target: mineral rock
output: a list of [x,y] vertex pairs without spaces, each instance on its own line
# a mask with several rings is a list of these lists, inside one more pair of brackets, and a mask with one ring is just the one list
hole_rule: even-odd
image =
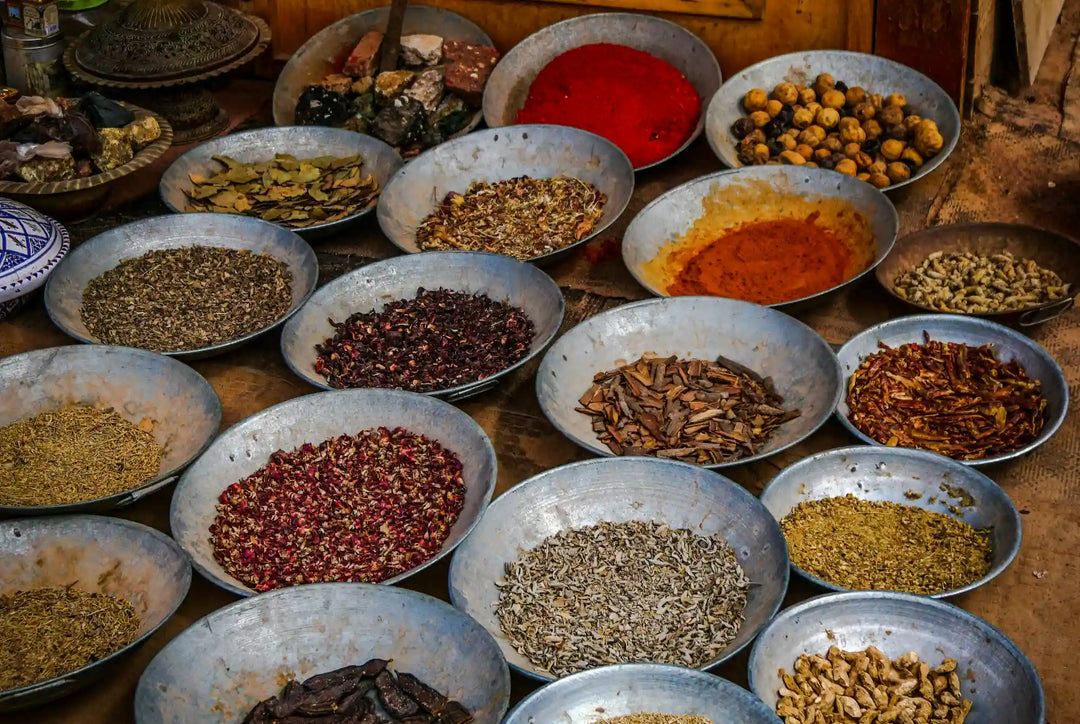
[[402,146],[414,140],[420,132],[423,113],[423,106],[415,99],[399,96],[376,116],[371,126],[371,134],[392,146]]
[[108,171],[130,162],[133,158],[132,135],[126,128],[105,128],[101,130],[102,148],[100,152],[91,156],[96,168],[100,172]]
[[391,100],[400,96],[413,80],[415,72],[406,70],[392,71],[379,74],[375,79],[374,85],[377,96],[384,101]]
[[443,50],[443,37],[427,34],[415,34],[401,37],[401,59],[404,64],[410,66],[435,66],[442,60]]
[[383,33],[375,31],[369,31],[361,39],[352,51],[343,68],[343,73],[356,78],[374,75],[378,64],[379,52],[383,38]]
[[403,92],[405,96],[419,101],[428,113],[433,113],[437,108],[444,93],[444,84],[443,80],[444,70],[440,68],[430,68],[417,73],[414,82]]

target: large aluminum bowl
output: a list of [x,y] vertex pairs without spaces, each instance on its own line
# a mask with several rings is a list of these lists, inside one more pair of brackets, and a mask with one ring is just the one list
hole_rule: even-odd
[[46,311],[55,325],[79,342],[98,344],[82,320],[81,309],[84,291],[90,281],[118,265],[122,260],[138,257],[151,251],[200,245],[233,249],[245,249],[270,255],[286,266],[292,275],[292,303],[284,315],[269,326],[234,340],[198,349],[166,352],[168,356],[186,360],[203,358],[223,353],[241,346],[281,324],[303,304],[314,290],[318,277],[318,262],[314,251],[304,240],[292,232],[265,221],[231,214],[198,213],[200,214],[157,216],[123,225],[97,235],[72,250],[47,281],[44,296]]
[[487,378],[430,394],[453,402],[493,389],[503,377],[527,363],[546,349],[561,326],[565,305],[560,289],[552,279],[536,267],[501,255],[473,252],[431,252],[423,254],[401,256],[371,264],[341,277],[320,289],[284,327],[281,342],[283,357],[294,373],[317,388],[333,389],[314,367],[318,356],[314,347],[335,334],[330,320],[340,323],[354,313],[380,309],[397,300],[413,298],[419,287],[431,290],[443,288],[466,293],[480,293],[522,309],[535,326],[535,334],[528,354],[519,362]]
[[[1007,362],[1015,360],[1020,363],[1029,377],[1041,381],[1043,397],[1048,401],[1045,426],[1035,440],[1016,451],[977,460],[960,460],[961,464],[973,466],[989,465],[1020,457],[1032,451],[1050,439],[1062,425],[1069,406],[1069,387],[1061,367],[1045,349],[1024,335],[1008,327],[975,317],[956,315],[917,315],[891,320],[871,327],[858,334],[840,348],[838,357],[846,383],[865,358],[880,351],[879,342],[894,347],[909,343],[924,343],[924,332],[934,341],[963,343],[972,346],[993,345],[997,359]],[[858,430],[848,418],[850,412],[844,395],[838,403],[836,415],[849,432],[865,444],[882,445]]]
[[555,468],[524,481],[498,497],[454,557],[450,571],[450,594],[453,604],[480,622],[496,639],[512,668],[531,678],[548,681],[554,678],[516,651],[503,636],[495,610],[500,595],[495,584],[505,575],[505,566],[556,533],[605,522],[649,521],[666,524],[672,529],[688,528],[704,536],[722,532],[752,583],[748,594],[744,622],[735,638],[717,658],[700,667],[704,670],[719,665],[747,646],[781,605],[789,580],[787,548],[777,522],[753,495],[723,476],[686,463],[637,457],[579,462]]
[[879,56],[841,50],[815,50],[777,56],[748,67],[727,80],[709,103],[706,122],[706,135],[712,149],[724,164],[731,168],[739,168],[737,142],[731,131],[733,123],[745,114],[742,104],[744,95],[751,89],[759,88],[770,92],[780,82],[812,84],[819,73],[828,73],[851,86],[862,86],[869,93],[903,93],[916,114],[936,122],[944,140],[942,150],[927,162],[907,180],[887,187],[889,191],[905,186],[929,174],[942,164],[955,147],[960,137],[961,119],[956,106],[948,95],[938,84],[912,68]]
[[674,66],[694,87],[701,102],[701,113],[694,131],[681,147],[664,159],[635,169],[641,170],[663,163],[685,150],[701,133],[705,125],[705,108],[721,85],[722,79],[719,64],[709,47],[696,35],[676,24],[655,16],[633,13],[603,13],[574,17],[543,28],[518,43],[495,67],[485,88],[483,103],[484,118],[488,126],[493,128],[513,125],[528,96],[530,88],[537,76],[552,60],[569,50],[586,45],[601,43],[618,44],[646,52]]
[[466,488],[463,510],[439,553],[425,563],[383,582],[388,585],[399,582],[444,558],[469,535],[489,503],[495,488],[497,463],[492,443],[479,425],[463,411],[430,396],[392,390],[360,389],[317,393],[286,401],[249,417],[228,429],[186,470],[176,488],[170,508],[170,523],[173,536],[191,557],[195,569],[213,583],[239,596],[253,596],[256,592],[228,574],[215,559],[208,531],[216,516],[216,506],[223,490],[266,465],[271,454],[280,450],[290,451],[306,443],[316,444],[342,434],[355,434],[363,430],[383,426],[391,429],[401,427],[434,440],[457,455],[463,466],[462,475]]
[[152,434],[164,453],[158,473],[153,479],[134,489],[79,503],[30,507],[0,506],[0,516],[100,512],[131,504],[163,488],[175,480],[180,471],[206,449],[218,432],[222,415],[221,403],[212,386],[193,369],[176,360],[150,352],[125,347],[73,345],[32,351],[0,359],[0,396],[4,401],[0,414],[0,426],[75,404],[85,404],[101,409],[110,408],[135,425],[145,418],[153,420]]
[[380,196],[377,217],[383,232],[396,247],[409,254],[422,251],[416,240],[417,228],[450,191],[465,193],[473,182],[492,182],[526,176],[541,178],[572,176],[590,183],[608,197],[602,216],[590,234],[574,244],[528,260],[535,263],[547,263],[562,257],[601,233],[617,219],[627,206],[634,188],[634,171],[626,155],[606,139],[578,129],[549,125],[522,125],[504,128],[486,129],[446,143],[425,152],[398,171]]
[[997,628],[958,607],[929,598],[890,592],[852,592],[819,596],[784,610],[764,628],[751,650],[749,673],[750,690],[767,704],[775,707],[781,682],[779,669],[790,671],[801,654],[824,654],[834,645],[845,651],[860,651],[874,645],[893,660],[912,650],[933,667],[949,656],[957,661],[963,696],[974,703],[967,720],[973,724],[1045,724],[1046,706],[1041,681],[1029,658]]
[[576,411],[581,396],[592,386],[594,375],[636,360],[645,353],[714,360],[720,354],[771,378],[787,409],[799,408],[802,415],[779,426],[757,454],[705,467],[721,468],[762,459],[802,442],[825,423],[843,395],[843,378],[832,348],[809,327],[782,312],[742,301],[710,297],[669,297],[627,304],[587,319],[560,337],[545,355],[537,374],[536,390],[540,407],[551,423],[570,440],[597,455],[612,456],[610,449],[600,442],[592,428],[592,417]]
[[[130,521],[100,516],[80,515],[0,521],[0,595],[44,587],[76,585],[82,591],[123,597],[134,606],[139,617],[139,632],[133,642],[100,660],[62,676],[35,684],[0,692],[0,711],[10,711],[38,706],[70,694],[109,674],[118,663],[149,637],[174,614],[187,594],[192,577],[187,557],[173,540],[161,532]],[[10,721],[34,721],[29,716]]]
[[[353,14],[335,22],[319,31],[309,39],[292,55],[277,79],[273,95],[273,112],[275,125],[287,126],[295,124],[295,110],[299,98],[307,86],[319,82],[328,74],[339,72],[349,54],[365,33],[372,31],[385,32],[388,23],[390,7],[384,6]],[[402,35],[417,34],[431,34],[484,46],[494,46],[492,39],[475,23],[451,11],[438,7],[409,3],[404,16]],[[469,124],[456,135],[462,135],[474,129],[482,119],[482,113],[477,111]]]
[[[393,148],[376,138],[342,129],[304,126],[263,128],[222,136],[199,145],[176,159],[163,174],[159,183],[159,194],[164,204],[175,213],[187,212],[189,201],[186,192],[193,188],[190,173],[212,178],[223,167],[211,157],[225,155],[244,163],[268,162],[277,154],[290,154],[301,160],[324,156],[344,157],[358,155],[362,158],[361,174],[373,174],[381,190],[402,164],[402,159]],[[339,220],[296,229],[284,227],[308,239],[320,238],[337,233],[354,224],[375,208],[373,204]]]
[[[958,588],[934,594],[931,598],[947,598],[969,592],[989,582],[1008,567],[1019,552],[1022,535],[1020,514],[1006,492],[992,480],[973,468],[939,455],[925,451],[875,446],[858,446],[831,450],[811,456],[789,466],[776,475],[761,494],[760,500],[779,522],[803,502],[851,495],[862,500],[895,503],[948,515],[978,529],[989,529],[992,559],[990,570],[978,580]],[[832,591],[848,591],[809,573],[792,562],[792,568],[797,574],[816,585]],[[917,498],[909,497],[908,492],[919,494]]]
[[560,679],[539,689],[520,702],[508,715],[502,724],[540,724],[545,721],[563,724],[593,724],[598,720],[640,713],[655,713],[705,717],[715,724],[777,724],[778,720],[770,708],[742,687],[710,674],[680,667],[655,664],[622,664],[589,670]]
[[311,585],[271,592],[224,607],[199,620],[166,645],[144,670],[135,693],[135,721],[139,724],[236,724],[260,701],[280,693],[285,679],[299,679],[377,658],[390,659],[392,669],[413,674],[442,693],[464,704],[473,715],[475,724],[498,724],[507,708],[510,686],[508,668],[495,642],[480,625],[442,601],[408,590],[382,586],[339,583]]
[[899,228],[898,214],[891,201],[870,185],[856,179],[822,169],[783,165],[754,167],[716,173],[688,182],[665,193],[646,206],[632,221],[623,237],[622,254],[627,268],[640,284],[657,296],[668,296],[666,283],[647,267],[660,253],[662,248],[686,234],[704,214],[706,201],[717,203],[724,212],[711,214],[718,224],[733,228],[747,221],[783,218],[789,215],[801,218],[824,209],[846,214],[844,219],[834,219],[835,223],[818,222],[841,233],[852,223],[852,210],[869,223],[876,241],[873,259],[865,269],[838,285],[818,293],[769,306],[785,308],[826,296],[857,281],[881,263],[893,248]]

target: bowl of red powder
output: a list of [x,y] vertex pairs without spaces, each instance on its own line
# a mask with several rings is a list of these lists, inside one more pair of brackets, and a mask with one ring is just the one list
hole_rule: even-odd
[[823,169],[791,166],[758,166],[708,175],[672,189],[643,208],[624,233],[622,252],[626,267],[645,288],[659,296],[712,296],[732,298],[775,307],[785,307],[833,293],[873,270],[890,253],[898,232],[898,214],[889,199],[868,183]]
[[579,128],[607,138],[626,153],[637,171],[673,158],[697,138],[704,128],[705,105],[721,85],[721,72],[715,57],[702,40],[683,27],[657,17],[628,13],[606,13],[576,17],[544,28],[519,43],[496,66],[485,89],[483,103],[484,119],[490,128],[522,123],[563,125]]

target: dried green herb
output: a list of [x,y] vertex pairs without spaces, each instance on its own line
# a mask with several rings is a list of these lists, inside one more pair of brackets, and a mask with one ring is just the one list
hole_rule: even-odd
[[359,155],[339,158],[328,155],[302,161],[289,154],[278,154],[270,161],[245,164],[226,156],[212,157],[224,167],[217,175],[208,178],[197,174],[188,175],[194,187],[185,191],[191,201],[186,211],[195,211],[240,214],[251,216],[292,228],[300,228],[337,221],[365,210],[375,203],[380,190],[378,182],[371,174],[363,175],[361,171],[363,160]]
[[72,587],[59,586],[18,592],[0,597],[0,651],[4,651],[3,664],[0,668],[0,691],[17,688],[63,675],[106,657],[135,640],[138,635],[140,624],[134,606],[126,600],[98,593],[87,593]]
[[636,713],[603,720],[597,724],[714,724],[711,720],[701,716],[665,714],[659,713]]
[[76,503],[110,496],[142,485],[158,474],[163,452],[151,433],[153,422],[147,418],[136,426],[113,411],[76,405],[0,427],[0,504],[11,506],[43,506]]
[[249,250],[220,248],[196,245],[152,251],[137,258],[124,259],[119,265],[90,281],[84,292],[81,313],[87,328],[100,342],[166,352],[186,351],[228,342],[263,329],[281,318],[292,304],[291,273],[283,264],[267,254],[255,254]]
[[948,515],[898,503],[865,501],[850,495],[801,503],[780,522],[792,562],[809,573],[836,585],[855,590],[893,590],[919,594],[935,594],[965,586],[986,575],[991,565],[991,549],[988,534]]
[[417,244],[424,250],[463,250],[493,252],[521,259],[530,259],[562,249],[587,237],[602,217],[607,197],[590,183],[571,177],[536,179],[525,176],[502,181],[472,183],[465,194],[449,193],[435,211],[422,221],[417,230]]

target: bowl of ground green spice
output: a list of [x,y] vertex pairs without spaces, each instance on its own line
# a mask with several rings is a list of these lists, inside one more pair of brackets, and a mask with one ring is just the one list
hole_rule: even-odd
[[301,237],[286,229],[262,220],[230,214],[204,213],[154,217],[111,229],[81,244],[71,255],[73,264],[58,267],[45,288],[45,305],[50,318],[63,331],[81,342],[135,347],[185,359],[203,358],[231,350],[280,325],[309,298],[317,282],[318,266],[314,251]]
[[766,486],[760,500],[779,521],[786,540],[793,570],[812,583],[833,591],[862,590],[890,590],[939,598],[956,596],[984,585],[1006,569],[1019,552],[1022,536],[1020,515],[1004,489],[971,467],[933,453],[909,449],[860,446],[836,449],[814,455],[785,468]]

